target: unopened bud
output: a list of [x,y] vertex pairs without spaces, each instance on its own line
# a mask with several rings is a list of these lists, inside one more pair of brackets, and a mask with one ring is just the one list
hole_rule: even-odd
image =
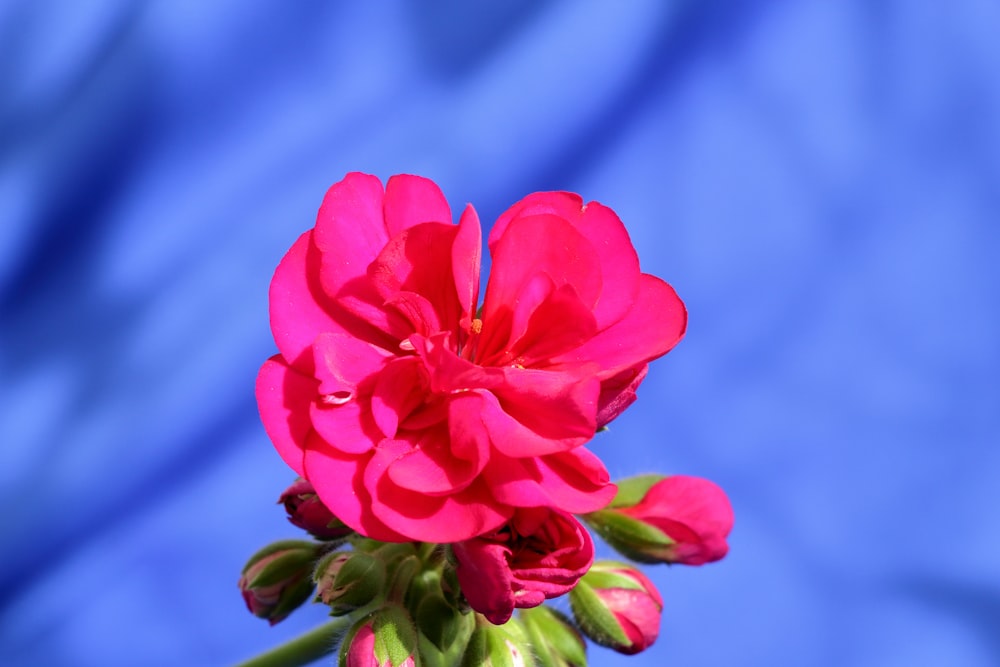
[[317,585],[317,599],[330,606],[332,615],[342,615],[366,606],[385,593],[386,577],[386,568],[382,559],[367,553],[355,551],[351,552],[335,552],[326,556],[317,566],[314,574]]
[[617,482],[620,490],[608,508],[584,516],[585,521],[610,545],[629,559],[645,563],[675,563],[699,565],[721,559],[728,551],[727,538],[733,526],[733,510],[724,492],[712,482],[701,478],[679,475],[674,476],[646,475]]
[[350,629],[341,645],[339,664],[348,667],[417,667],[418,644],[417,633],[412,621],[405,610],[397,605],[388,605],[360,620]]
[[281,494],[278,502],[284,505],[290,522],[294,525],[305,530],[317,538],[323,540],[339,540],[347,537],[355,531],[342,522],[322,503],[310,482],[303,479],[298,479]]
[[629,565],[608,561],[598,561],[569,594],[570,604],[578,625],[585,635],[595,642],[624,654],[634,654],[644,650],[654,643],[659,634],[662,600],[659,593],[650,580],[637,569]]
[[256,617],[267,619],[272,626],[282,620],[309,598],[314,587],[311,577],[313,565],[317,554],[317,545],[310,542],[289,540],[275,543],[259,551],[248,561],[241,574],[238,584],[247,607]]
[[519,618],[523,623],[535,654],[543,667],[586,667],[586,642],[580,632],[565,615],[558,611],[545,605],[519,611]]
[[516,619],[512,619],[502,625],[494,625],[483,617],[477,615],[476,627],[470,638],[461,662],[462,667],[534,667],[535,663],[526,631],[521,623]]

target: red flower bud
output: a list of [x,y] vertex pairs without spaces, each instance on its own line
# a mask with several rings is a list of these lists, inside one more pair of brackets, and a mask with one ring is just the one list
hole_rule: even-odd
[[515,608],[532,608],[569,591],[593,562],[594,548],[588,532],[572,515],[544,508],[520,509],[508,524],[489,534],[451,545],[457,561],[457,578],[469,605],[496,625],[508,622]]
[[253,556],[244,568],[238,583],[248,610],[256,616],[268,620],[272,626],[282,620],[309,598],[314,587],[311,577],[316,551],[314,543],[298,541],[281,541],[266,547]]
[[724,492],[714,483],[705,479],[681,475],[666,477],[651,475],[620,481],[618,495],[606,509],[586,515],[585,519],[611,546],[630,559],[648,563],[675,563],[698,565],[722,559],[728,551],[727,539],[734,522],[733,510]]
[[643,651],[655,642],[659,633],[662,598],[652,582],[638,570],[628,565],[607,561],[596,563],[570,594],[570,604],[580,628],[592,641],[621,653],[630,655]]
[[285,490],[281,495],[278,502],[284,504],[290,522],[294,525],[305,530],[317,538],[323,540],[338,540],[346,537],[355,532],[334,516],[332,512],[321,502],[310,482],[300,478]]

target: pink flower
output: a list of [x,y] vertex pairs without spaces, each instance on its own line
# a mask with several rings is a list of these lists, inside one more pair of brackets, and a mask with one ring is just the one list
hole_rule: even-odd
[[733,526],[734,516],[732,506],[722,489],[709,480],[691,476],[673,475],[655,483],[637,505],[616,510],[622,514],[655,527],[667,536],[673,543],[647,548],[644,560],[692,565],[698,565],[719,560],[728,553],[727,538]]
[[658,637],[663,604],[661,596],[655,586],[642,572],[628,565],[607,561],[596,564],[570,595],[571,606],[582,632],[597,643],[627,655],[639,653],[653,644]]
[[290,522],[322,540],[335,540],[343,538],[353,533],[351,529],[338,520],[319,499],[311,483],[303,479],[299,479],[287,488],[280,497],[278,502],[284,505]]
[[603,508],[615,492],[602,463],[583,446],[599,427],[619,414],[632,400],[649,361],[668,352],[683,335],[686,317],[683,305],[667,283],[639,271],[637,257],[622,223],[610,209],[567,193],[537,193],[524,199],[498,218],[488,240],[494,267],[478,314],[481,231],[475,211],[467,206],[456,226],[441,191],[431,181],[413,176],[393,176],[384,189],[378,178],[354,172],[328,190],[314,228],[301,236],[277,267],[270,289],[271,326],[280,354],[265,362],[258,376],[257,397],[264,426],[283,460],[314,486],[321,500],[341,521],[370,538],[387,541],[455,542],[496,530],[519,508],[554,507],[574,514]]
[[509,523],[493,533],[455,544],[452,548],[458,563],[456,572],[460,586],[470,606],[495,624],[502,624],[509,620],[515,608],[533,608],[552,598],[567,593],[587,571],[593,561],[594,546],[587,530],[570,515],[555,510],[534,509],[518,511]]

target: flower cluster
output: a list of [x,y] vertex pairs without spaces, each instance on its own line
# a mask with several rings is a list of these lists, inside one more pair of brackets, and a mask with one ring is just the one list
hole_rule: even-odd
[[[495,221],[486,243],[493,261],[482,301],[479,296],[482,235],[477,213],[468,205],[455,225],[442,191],[428,179],[399,174],[384,185],[375,177],[354,172],[328,190],[314,228],[301,235],[278,265],[270,289],[270,322],[279,353],[262,365],[255,390],[264,427],[281,457],[300,477],[280,498],[292,522],[321,541],[306,550],[297,542],[290,557],[280,547],[253,558],[240,584],[252,612],[276,623],[318,585],[317,599],[354,623],[342,644],[341,664],[527,664],[540,655],[546,664],[582,664],[583,636],[626,653],[641,651],[657,637],[662,603],[653,585],[632,565],[594,563],[594,544],[582,520],[625,556],[640,562],[706,563],[724,556],[733,513],[721,489],[697,478],[646,476],[613,484],[602,462],[585,447],[598,431],[632,403],[651,361],[669,352],[685,333],[686,310],[670,285],[642,271],[625,227],[611,209],[566,192],[534,193],[511,207]],[[542,603],[570,592],[576,624]]]

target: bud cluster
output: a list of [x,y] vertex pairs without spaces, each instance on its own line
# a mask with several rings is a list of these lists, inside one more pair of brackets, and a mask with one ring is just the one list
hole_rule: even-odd
[[[643,475],[618,482],[618,494],[606,508],[578,518],[550,508],[519,509],[501,528],[453,545],[379,542],[352,531],[324,506],[308,481],[298,480],[279,497],[291,523],[312,535],[316,541],[288,540],[272,544],[251,557],[238,582],[249,611],[274,625],[310,598],[329,607],[331,616],[343,617],[349,628],[340,643],[339,664],[343,666],[412,667],[492,666],[517,667],[585,667],[587,640],[624,654],[635,654],[648,648],[658,638],[663,601],[655,586],[637,567],[619,561],[594,561],[594,546],[584,523],[622,555],[635,562],[699,565],[723,558],[734,517],[727,496],[710,481],[686,476]],[[543,603],[568,593],[572,618]]]

